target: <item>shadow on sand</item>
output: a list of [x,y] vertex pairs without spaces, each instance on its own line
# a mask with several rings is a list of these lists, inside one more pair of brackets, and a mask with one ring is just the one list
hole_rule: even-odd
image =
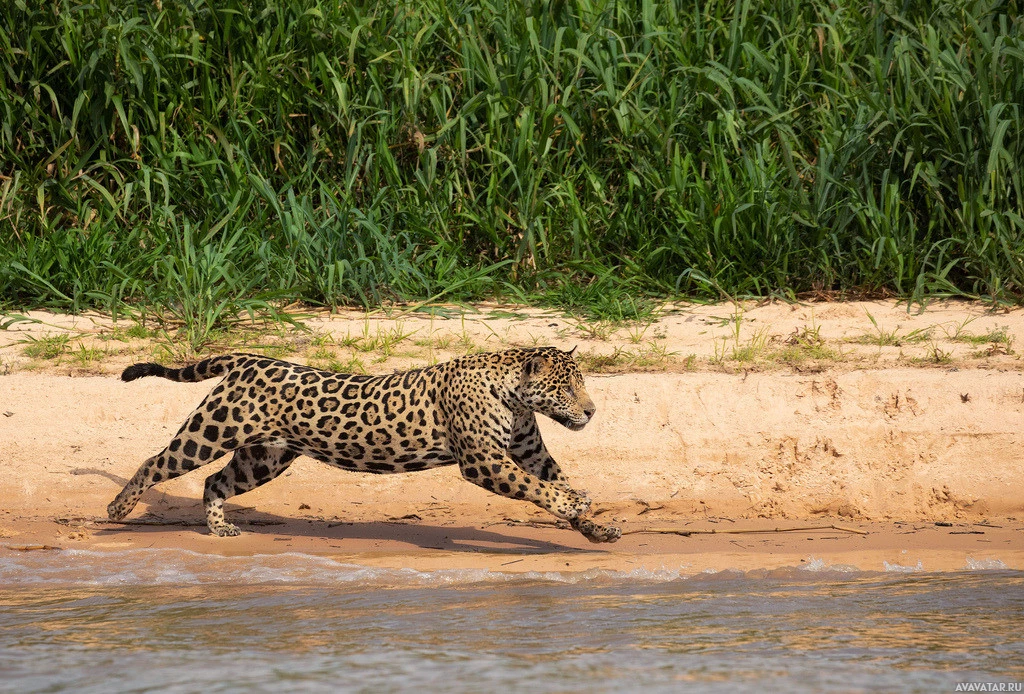
[[[347,522],[334,520],[287,517],[232,504],[229,500],[224,507],[229,521],[239,526],[245,534],[317,538],[329,541],[356,539],[411,544],[425,549],[514,555],[560,553],[590,553],[603,551],[595,548],[574,546],[478,528],[461,526],[439,526],[402,520],[385,520],[369,522]],[[136,511],[127,518],[124,525],[113,524],[94,531],[97,536],[115,536],[127,533],[143,536],[187,528],[196,534],[209,535],[203,514],[201,499],[173,495],[159,489],[150,489],[144,494],[140,503],[150,503],[151,510],[143,515]],[[123,487],[127,479],[96,468],[76,468],[71,474],[102,476]],[[230,543],[235,538],[222,538],[223,542]],[[573,530],[564,531],[576,535]]]

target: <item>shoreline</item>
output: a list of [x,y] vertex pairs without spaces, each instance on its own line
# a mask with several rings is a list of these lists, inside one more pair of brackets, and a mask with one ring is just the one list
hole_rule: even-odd
[[579,572],[593,570],[697,573],[727,571],[769,571],[815,564],[814,568],[871,572],[945,572],[984,569],[1024,570],[1023,523],[1004,519],[983,524],[845,523],[836,526],[861,531],[864,535],[827,528],[780,532],[772,530],[830,525],[830,518],[811,523],[765,521],[692,522],[684,527],[702,534],[689,536],[636,533],[648,524],[639,518],[625,521],[629,534],[612,545],[593,545],[570,530],[495,522],[481,525],[463,516],[444,526],[404,522],[345,523],[286,519],[267,515],[240,523],[244,534],[234,538],[214,538],[194,520],[190,526],[100,523],[84,520],[8,517],[0,522],[7,535],[0,540],[0,555],[22,552],[54,552],[75,549],[115,553],[135,549],[183,549],[200,554],[228,557],[292,554],[317,556],[341,563],[373,568],[408,569],[426,572],[455,569],[474,569],[508,573],[543,572]]

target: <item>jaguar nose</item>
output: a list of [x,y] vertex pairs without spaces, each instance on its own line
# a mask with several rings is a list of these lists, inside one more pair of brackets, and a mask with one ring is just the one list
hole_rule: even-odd
[[592,418],[596,412],[596,407],[592,404],[584,407],[584,412],[588,419]]

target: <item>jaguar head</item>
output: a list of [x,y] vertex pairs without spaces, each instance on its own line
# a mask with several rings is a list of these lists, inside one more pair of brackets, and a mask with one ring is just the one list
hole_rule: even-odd
[[545,415],[573,431],[582,430],[595,414],[596,408],[585,388],[583,376],[572,355],[575,350],[564,352],[554,348],[544,348],[535,351],[526,358],[522,368],[519,392],[521,401],[534,412]]

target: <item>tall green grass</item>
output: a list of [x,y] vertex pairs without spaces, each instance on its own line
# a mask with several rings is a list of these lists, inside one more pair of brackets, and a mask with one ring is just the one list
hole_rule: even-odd
[[43,3],[0,3],[0,305],[76,309],[143,304],[186,316],[262,311],[276,300],[373,304],[389,299],[462,300],[497,295],[546,300],[622,318],[643,311],[642,296],[794,295],[803,292],[888,292],[914,298],[952,293],[1020,303],[1024,296],[1024,26],[1018,1],[721,0],[660,2],[649,0],[381,0],[377,2],[248,1]]

